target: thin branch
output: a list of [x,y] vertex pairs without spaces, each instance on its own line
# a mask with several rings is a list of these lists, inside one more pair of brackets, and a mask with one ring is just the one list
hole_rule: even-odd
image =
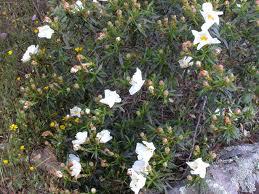
[[[205,106],[207,102],[207,96],[205,96],[203,102],[202,106],[199,111],[199,114],[197,122],[195,129],[195,130],[192,140],[192,148],[189,156],[187,160],[187,162],[191,159],[194,149],[196,141],[197,136],[198,134],[198,130],[200,126],[201,118],[204,112]],[[182,175],[178,180],[182,180],[182,179],[185,175],[187,171],[187,168],[186,168]]]
[[192,141],[192,148],[190,154],[188,158],[188,161],[191,159],[194,149],[196,141],[198,131],[199,125],[200,127],[201,116],[203,115],[205,106],[207,102],[207,96],[205,96],[205,98],[203,102],[203,104],[200,110],[197,123],[195,129],[194,135]]
[[32,0],[33,5],[36,10],[36,11],[38,14],[39,18],[41,22],[43,21],[42,16],[37,6],[34,1],[35,0]]

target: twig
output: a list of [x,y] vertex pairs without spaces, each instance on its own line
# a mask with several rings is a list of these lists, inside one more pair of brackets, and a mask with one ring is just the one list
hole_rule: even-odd
[[197,123],[195,129],[194,135],[192,141],[192,147],[191,152],[188,158],[188,161],[191,159],[194,149],[196,141],[197,134],[200,123],[201,117],[204,111],[205,106],[207,101],[207,96],[205,96],[205,98],[203,102],[202,109],[201,107],[200,112],[199,114]]
[[39,18],[41,22],[43,21],[42,16],[37,6],[34,1],[35,0],[32,0],[33,5],[36,10],[36,11],[38,14]]
[[[203,104],[199,112],[198,120],[196,125],[194,134],[192,140],[192,148],[189,156],[187,160],[188,162],[191,158],[194,150],[195,145],[198,132],[198,129],[200,125],[201,117],[203,114],[205,106],[207,102],[207,96],[205,96],[203,102]],[[187,171],[187,168],[186,168],[183,174],[179,180],[181,180],[185,175]]]

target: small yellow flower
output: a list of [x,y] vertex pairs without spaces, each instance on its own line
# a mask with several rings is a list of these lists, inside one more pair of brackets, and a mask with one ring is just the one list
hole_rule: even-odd
[[38,29],[34,29],[34,33],[38,33],[39,32]]
[[55,122],[51,122],[50,124],[50,128],[51,126],[52,128],[55,127],[56,123],[55,125]]
[[25,150],[25,146],[23,145],[21,145],[20,148],[21,151]]
[[46,86],[42,89],[47,90],[49,89],[49,86]]
[[21,77],[17,77],[16,80],[19,81],[21,80]]
[[84,47],[77,47],[76,46],[75,51],[79,53],[80,52],[82,52],[83,48]]
[[75,123],[79,123],[80,121],[80,119],[79,118],[75,118],[74,121]]
[[34,171],[35,169],[35,167],[34,166],[30,166],[29,169],[30,171]]
[[62,120],[64,121],[68,121],[70,117],[68,116],[70,115],[65,115],[67,116],[64,116]]
[[9,160],[3,160],[3,164],[7,165],[8,163],[9,165]]
[[63,130],[66,128],[65,125],[60,125],[60,129]]
[[8,55],[12,55],[13,53],[12,49],[11,51],[10,49],[7,53]]
[[11,124],[9,127],[10,130],[12,131],[16,131],[17,128],[18,130],[18,126],[15,124]]

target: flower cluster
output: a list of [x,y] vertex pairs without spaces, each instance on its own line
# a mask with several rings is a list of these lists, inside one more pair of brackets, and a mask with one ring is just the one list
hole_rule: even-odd
[[[14,80],[19,89],[19,97],[15,106],[17,113],[14,118],[8,119],[10,138],[16,145],[12,156],[20,158],[14,161],[10,155],[3,156],[2,164],[8,167],[25,156],[30,147],[40,142],[54,149],[59,161],[65,163],[57,176],[66,183],[63,189],[72,189],[77,188],[77,192],[106,192],[115,193],[132,191],[137,194],[142,190],[155,188],[162,192],[162,188],[168,180],[179,179],[190,169],[190,175],[186,177],[192,184],[202,180],[206,175],[206,170],[217,156],[214,149],[219,142],[225,145],[235,139],[252,137],[253,133],[251,129],[254,125],[256,96],[255,77],[257,71],[252,58],[253,38],[244,38],[248,34],[238,30],[229,19],[235,17],[240,17],[241,12],[231,10],[234,5],[225,5],[216,2],[199,4],[195,1],[153,1],[122,0],[118,1],[90,0],[64,0],[60,1],[50,0],[51,16],[45,17],[40,27],[33,16],[34,32],[40,40],[27,48],[21,59],[22,64]],[[4,53],[4,59],[10,62],[15,60],[15,49],[9,48]],[[28,169],[33,173],[38,167],[32,164]],[[243,2],[239,10],[246,10]],[[240,42],[238,33],[243,34]],[[243,48],[238,51],[236,44]],[[201,31],[191,30],[201,27]],[[220,43],[225,45],[208,46]],[[224,12],[214,10],[220,8]]]
[[137,143],[136,150],[134,151],[138,154],[137,156],[138,160],[134,162],[132,168],[128,169],[128,175],[130,176],[131,180],[130,187],[132,191],[134,191],[135,194],[138,194],[141,188],[145,187],[146,177],[148,174],[149,169],[150,171],[149,161],[153,155],[155,150],[154,144],[152,142],[148,142],[144,141],[141,143]]
[[193,34],[195,38],[193,42],[194,45],[198,44],[197,50],[200,50],[203,46],[211,44],[217,44],[221,42],[216,38],[212,38],[208,30],[214,24],[218,24],[219,26],[219,15],[222,15],[223,13],[224,12],[213,11],[213,7],[211,3],[204,3],[202,6],[203,11],[202,9],[201,13],[205,21],[201,28],[203,30],[199,32],[195,30],[192,30],[192,34]]

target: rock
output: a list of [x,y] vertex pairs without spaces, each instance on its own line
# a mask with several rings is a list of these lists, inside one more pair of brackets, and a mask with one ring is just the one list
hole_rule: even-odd
[[33,151],[30,157],[30,162],[34,164],[38,168],[43,171],[51,175],[53,175],[60,178],[62,177],[61,167],[62,163],[58,162],[57,159],[56,154],[55,156],[53,149],[49,146],[44,147],[46,148],[41,148]]
[[212,165],[208,169],[206,177],[204,181],[206,186],[204,187],[200,187],[194,186],[190,187],[184,186],[184,183],[179,184],[179,185],[172,188],[168,191],[168,194],[226,194],[230,194],[249,193],[254,194],[259,193],[259,171],[258,167],[259,163],[259,142],[254,144],[250,144],[237,146],[228,147],[224,149],[219,154],[219,159]]

